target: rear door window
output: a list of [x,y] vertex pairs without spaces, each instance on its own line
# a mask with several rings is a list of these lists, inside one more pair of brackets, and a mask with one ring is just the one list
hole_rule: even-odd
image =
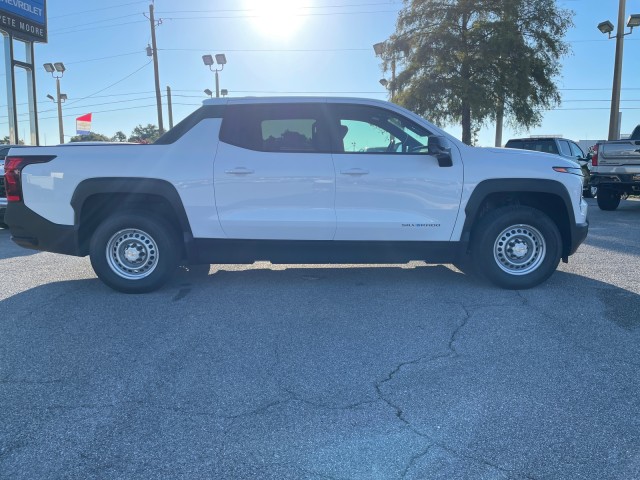
[[250,150],[268,152],[299,153],[330,153],[330,139],[329,130],[326,123],[323,104],[317,103],[302,104],[288,103],[282,104],[244,105],[229,105],[225,112],[220,133],[220,140],[226,143]]

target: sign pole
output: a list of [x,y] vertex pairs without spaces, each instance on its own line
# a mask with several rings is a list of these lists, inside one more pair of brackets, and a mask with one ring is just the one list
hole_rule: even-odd
[[7,108],[9,131],[9,144],[17,144],[16,134],[17,130],[16,106],[15,97],[14,81],[13,64],[12,60],[13,58],[12,37],[3,31],[2,33],[4,46],[6,82],[7,96]]

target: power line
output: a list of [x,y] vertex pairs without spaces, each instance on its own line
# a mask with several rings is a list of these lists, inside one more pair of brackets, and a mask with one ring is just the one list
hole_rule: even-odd
[[312,49],[226,49],[222,48],[210,49],[184,48],[160,48],[159,51],[191,51],[198,52],[216,50],[238,53],[246,52],[267,53],[288,53],[293,52],[308,53],[319,52],[317,53],[331,52],[364,51],[369,52],[373,49],[369,48],[334,48]]
[[142,23],[146,23],[146,20],[141,20],[139,21],[125,22],[117,24],[111,25],[101,26],[81,29],[75,28],[71,30],[58,33],[54,31],[48,34],[50,36],[63,35],[73,33],[85,31],[94,31],[100,29],[110,28],[117,27],[134,24]]
[[[50,32],[49,36],[62,35],[90,30],[93,31],[100,29],[112,28],[145,22],[143,19],[139,21],[123,22],[111,25],[96,26],[88,28],[76,28],[86,25],[86,23],[64,27],[60,27],[62,31],[54,30]],[[232,19],[255,18],[262,18],[258,13],[251,15],[236,15],[206,16],[184,17],[163,17],[162,20],[188,20],[211,19]],[[292,16],[300,17],[315,16],[349,15],[362,14],[393,13],[397,13],[397,10],[378,10],[376,11],[333,12],[317,13],[308,13],[292,14]]]
[[[611,91],[611,87],[607,88],[560,88],[557,90],[566,91]],[[627,87],[625,88],[620,89],[622,90],[640,90],[640,88],[634,87]]]
[[[92,22],[82,22],[81,26],[93,25],[121,19],[140,15],[136,12],[135,14],[131,14],[99,20]],[[75,30],[77,26],[68,26],[66,27],[60,27],[59,29],[55,29],[55,33],[61,33],[60,30],[69,30],[71,29]]]
[[107,10],[124,6],[128,6],[136,4],[147,3],[149,2],[146,0],[141,0],[139,1],[126,3],[104,7],[88,10],[80,11],[76,11],[71,13],[53,16],[48,18],[52,19],[65,17],[84,14],[85,13],[89,13],[98,11]]
[[[74,110],[80,109],[85,110],[92,107],[98,106],[109,105],[139,101],[146,100],[155,99],[155,96],[150,96],[148,97],[143,97],[132,99],[114,101],[84,105],[80,105],[73,107],[66,107],[65,110]],[[52,109],[50,110],[44,110],[39,113],[46,113],[51,112],[56,110]]]
[[[389,1],[387,2],[364,3],[356,4],[328,5],[300,6],[297,8],[307,10],[338,8],[362,7],[367,6],[382,6],[402,3],[400,2],[393,2]],[[238,12],[255,12],[255,9],[249,9],[245,8],[243,9],[221,9],[199,10],[185,10],[163,11],[159,11],[158,14],[187,13],[215,13]]]
[[70,105],[91,97],[108,89],[118,84],[132,76],[151,64],[151,61],[149,61],[143,65],[139,68],[117,81],[91,94],[69,103],[68,105]]
[[[365,11],[343,12],[310,13],[296,13],[288,14],[288,16],[295,17],[331,16],[343,15],[366,14],[389,13],[397,13],[397,10],[379,10],[375,11]],[[249,15],[236,15],[232,16],[226,15],[201,16],[191,17],[163,17],[163,20],[189,20],[212,19],[232,19],[255,18],[262,18],[262,15],[257,14]]]
[[90,59],[80,60],[72,62],[65,62],[67,66],[68,65],[84,63],[114,58],[125,57],[123,56],[137,55],[143,52],[145,50],[140,50],[138,51],[113,55],[102,57]]

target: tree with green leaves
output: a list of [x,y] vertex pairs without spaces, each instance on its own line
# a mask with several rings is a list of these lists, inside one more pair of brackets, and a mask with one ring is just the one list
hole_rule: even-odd
[[101,141],[106,142],[110,141],[109,137],[105,136],[105,135],[93,132],[88,133],[90,134],[86,134],[74,136],[68,142],[80,142],[97,141]]
[[139,125],[133,129],[132,133],[129,139],[130,142],[141,143],[152,143],[159,138],[160,134],[159,128],[152,124],[149,124],[146,126]]
[[[10,144],[10,138],[9,136],[5,136],[1,141],[0,139],[0,144]],[[18,143],[20,145],[24,145],[24,141],[23,140],[19,140]]]
[[502,111],[515,125],[529,127],[539,124],[544,110],[559,104],[560,96],[553,80],[560,74],[560,59],[568,53],[568,44],[562,40],[571,23],[572,12],[559,8],[554,0],[405,0],[405,5],[399,14],[396,31],[386,42],[382,57],[385,70],[392,68],[395,72],[390,87],[395,102],[442,124],[460,122],[462,126],[462,141],[471,145],[473,135],[486,121],[500,119]]
[[112,142],[127,142],[127,136],[121,131],[117,131],[111,139]]

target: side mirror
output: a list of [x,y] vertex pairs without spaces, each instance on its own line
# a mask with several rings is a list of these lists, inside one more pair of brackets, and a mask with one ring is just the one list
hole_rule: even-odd
[[453,163],[451,153],[451,149],[448,142],[445,137],[433,135],[428,137],[428,155],[434,156],[437,160],[440,167],[452,167]]

